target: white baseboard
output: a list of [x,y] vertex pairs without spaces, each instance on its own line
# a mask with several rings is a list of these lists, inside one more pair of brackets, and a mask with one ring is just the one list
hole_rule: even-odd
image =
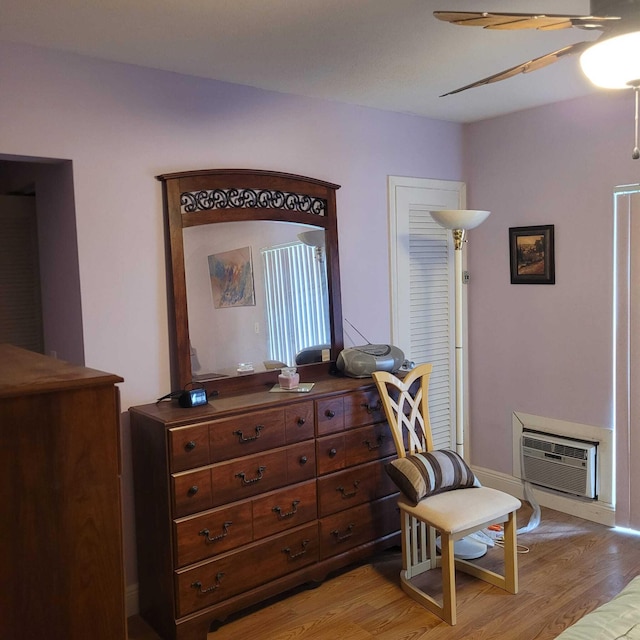
[[[533,486],[533,495],[540,505],[552,509],[611,527],[615,526],[615,510],[613,505],[596,500],[592,500],[562,495],[556,492]],[[473,467],[473,471],[483,485],[504,491],[520,499],[524,498],[523,482],[518,478],[484,468]]]
[[139,613],[138,583],[130,585],[127,585],[125,593],[125,606],[126,614],[127,618]]

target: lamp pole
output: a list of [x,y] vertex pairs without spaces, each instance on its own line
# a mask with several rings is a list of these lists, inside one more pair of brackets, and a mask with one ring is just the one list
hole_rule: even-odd
[[455,393],[456,419],[456,430],[455,434],[456,444],[456,452],[464,458],[464,401],[465,397],[464,388],[464,355],[463,332],[463,286],[462,251],[466,233],[464,229],[452,229],[454,244],[454,271],[455,311],[454,315],[455,321],[455,378],[456,382]]
[[464,242],[467,230],[477,227],[490,215],[490,211],[478,210],[440,210],[431,212],[433,219],[441,226],[452,231],[454,246],[454,293],[455,351],[455,399],[456,421],[455,428],[456,452],[464,458],[464,423],[465,389],[463,322],[463,271],[462,267]]
[[[452,231],[454,246],[454,293],[455,351],[455,405],[456,411],[455,428],[456,452],[464,458],[464,416],[465,394],[464,381],[465,377],[464,366],[463,311],[463,248],[467,229],[473,229],[480,224],[490,215],[490,211],[474,210],[441,210],[431,212],[433,219],[441,226]],[[487,552],[487,545],[471,536],[467,536],[456,541],[454,545],[454,555],[459,558],[469,560],[479,558]]]

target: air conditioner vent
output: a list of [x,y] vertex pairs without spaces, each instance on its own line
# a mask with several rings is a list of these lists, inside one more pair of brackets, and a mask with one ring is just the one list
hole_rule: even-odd
[[592,498],[596,498],[596,468],[597,444],[584,442],[541,433],[523,432],[521,441],[523,478],[534,484],[576,495]]
[[560,455],[574,458],[582,460],[586,460],[588,456],[588,451],[584,448],[548,441],[550,440],[540,440],[536,438],[525,436],[523,436],[523,446],[532,448]]

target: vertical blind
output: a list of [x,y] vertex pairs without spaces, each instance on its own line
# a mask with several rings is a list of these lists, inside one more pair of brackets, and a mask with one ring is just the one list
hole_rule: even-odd
[[267,315],[269,330],[269,358],[294,366],[296,353],[304,348],[328,343],[330,339],[326,266],[322,256],[322,250],[300,243],[299,242],[261,250],[264,267]]

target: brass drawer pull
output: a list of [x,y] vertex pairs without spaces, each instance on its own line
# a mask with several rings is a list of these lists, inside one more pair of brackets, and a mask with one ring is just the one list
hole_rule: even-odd
[[260,436],[260,432],[264,429],[264,425],[257,425],[255,428],[255,434],[257,435],[245,437],[242,430],[237,430],[233,432],[233,435],[238,435],[240,444],[250,442],[257,440]]
[[224,576],[224,572],[219,572],[216,577],[216,583],[209,587],[205,588],[202,587],[202,582],[198,581],[191,583],[191,587],[199,590],[199,593],[204,594],[217,590],[221,585],[221,581]]
[[380,400],[379,399],[375,406],[371,406],[367,403],[365,403],[361,404],[361,407],[365,409],[369,415],[377,412],[381,410],[382,408],[382,404]]
[[289,559],[294,559],[299,557],[305,555],[307,551],[306,548],[310,541],[306,539],[302,541],[302,550],[296,553],[291,553],[291,548],[289,547],[282,549],[282,552],[288,554]]
[[211,537],[209,529],[204,529],[197,534],[204,537],[207,544],[215,542],[222,539],[228,535],[228,530],[230,525],[232,525],[232,521],[226,521],[223,525],[223,530],[221,534]]
[[272,511],[276,513],[279,519],[284,519],[292,516],[297,513],[297,507],[301,500],[294,500],[292,503],[292,509],[287,512],[283,512],[279,506],[273,506]]
[[350,523],[347,528],[345,533],[341,534],[339,530],[333,530],[331,533],[336,539],[338,542],[343,541],[351,537],[353,534],[354,523]]
[[355,480],[353,484],[354,489],[355,490],[351,492],[347,492],[344,487],[340,486],[335,490],[342,493],[342,498],[346,498],[345,499],[353,497],[357,494],[358,486],[360,482],[360,481]]
[[239,472],[234,476],[241,479],[243,485],[249,485],[257,482],[262,479],[264,475],[264,471],[266,470],[266,466],[260,466],[257,472],[257,476],[253,478],[247,480],[244,472]]
[[384,434],[379,434],[381,435],[378,435],[376,440],[376,444],[371,444],[371,442],[367,440],[363,442],[367,447],[369,451],[372,451],[377,449],[381,447],[385,438]]

